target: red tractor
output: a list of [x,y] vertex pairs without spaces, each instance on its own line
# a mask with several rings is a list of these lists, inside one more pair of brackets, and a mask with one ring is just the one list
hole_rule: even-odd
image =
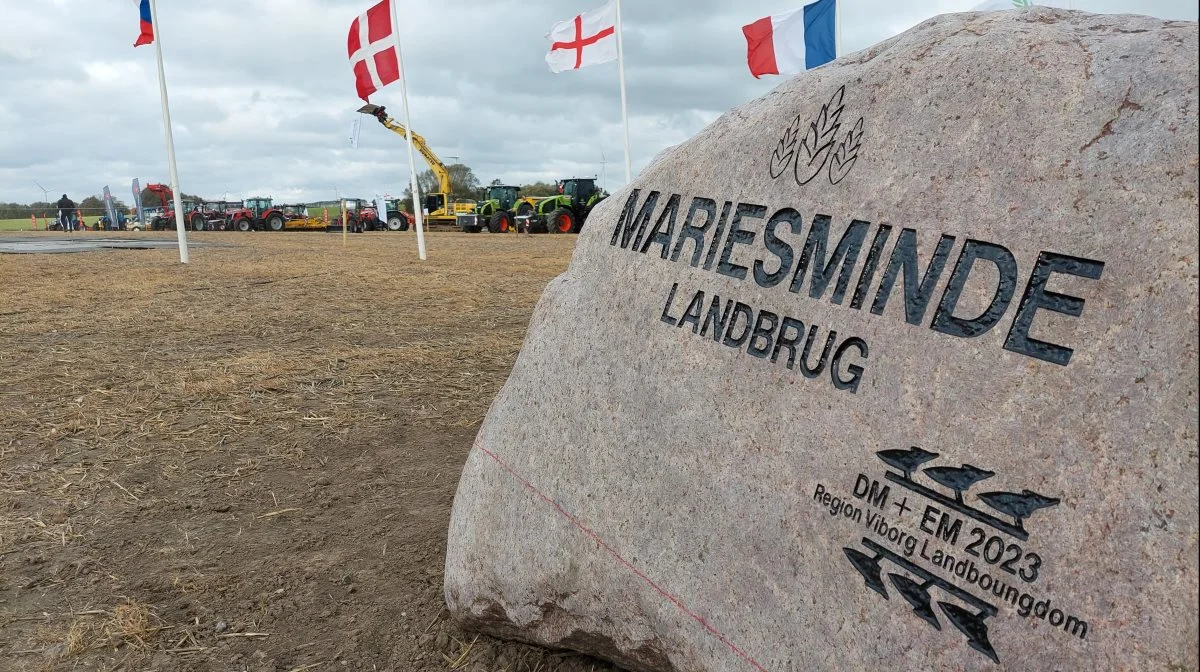
[[[229,212],[242,207],[242,203],[216,202],[201,202],[183,201],[184,221],[187,228],[194,231],[213,230],[226,230],[230,225]],[[173,193],[169,186],[155,183],[146,184],[146,189],[156,195],[161,201],[162,213],[154,217],[149,224],[151,230],[174,230],[176,226],[175,215],[173,207]]]
[[[391,209],[390,204],[386,219],[381,217],[374,202],[359,198],[346,198],[344,202],[347,214],[347,223],[349,230],[357,232],[370,231],[384,231],[391,230],[406,231],[412,225],[413,217],[407,213]],[[340,216],[334,219],[331,229],[341,229],[341,220]]]
[[243,207],[230,210],[226,214],[226,220],[232,228],[241,231],[259,230],[282,231],[286,222],[289,218],[287,214],[279,208],[272,206],[272,198],[255,197],[244,200]]
[[229,217],[231,211],[242,208],[241,202],[234,202],[219,201],[215,202],[202,202],[197,204],[184,216],[190,229],[195,231],[214,230],[223,231],[231,228]]
[[[347,198],[342,201],[346,216],[346,227],[349,232],[358,233],[374,229],[378,219],[374,208],[366,199]],[[342,219],[340,214],[331,220],[328,230],[333,231],[340,231],[342,227]]]
[[150,191],[160,199],[162,207],[162,214],[155,216],[149,223],[151,230],[172,230],[176,228],[175,216],[172,204],[173,193],[169,186],[155,183],[146,184],[146,190]]

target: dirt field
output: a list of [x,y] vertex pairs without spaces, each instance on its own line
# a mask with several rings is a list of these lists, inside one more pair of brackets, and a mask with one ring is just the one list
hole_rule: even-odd
[[53,255],[0,255],[0,670],[346,670],[595,671],[616,668],[582,656],[478,637],[449,623],[442,596],[445,534],[461,467],[480,422],[516,358],[533,305],[547,282],[567,267],[575,236],[429,234],[429,262],[418,262],[413,233],[351,235],[345,249],[338,233],[197,233],[190,240],[227,242],[237,247],[193,248],[191,264],[181,267],[176,250],[125,250]]

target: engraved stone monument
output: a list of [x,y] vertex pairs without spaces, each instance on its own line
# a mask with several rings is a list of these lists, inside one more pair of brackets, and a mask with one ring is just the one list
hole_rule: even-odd
[[595,653],[635,670],[1197,670],[1197,190],[1197,24],[1136,17],[1034,9],[939,16],[879,45],[799,76],[724,116],[660,159],[591,214],[568,271],[550,284],[537,307],[520,357],[486,419],[463,471],[449,532],[444,593],[456,620],[488,633]]

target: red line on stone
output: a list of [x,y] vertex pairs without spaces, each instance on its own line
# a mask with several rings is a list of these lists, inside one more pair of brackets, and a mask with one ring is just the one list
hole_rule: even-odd
[[588,527],[581,522],[555,500],[541,492],[538,488],[515,471],[495,454],[476,442],[476,446],[539,498],[552,506],[575,526],[592,539],[621,564],[630,570],[663,597],[672,603],[681,611],[694,620],[738,656],[761,672],[768,672],[764,667],[734,644],[724,635],[702,617],[691,610],[678,598],[663,588],[622,556]]

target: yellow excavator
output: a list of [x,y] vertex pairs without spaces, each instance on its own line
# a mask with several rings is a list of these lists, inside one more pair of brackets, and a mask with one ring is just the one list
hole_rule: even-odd
[[438,191],[422,195],[422,200],[425,222],[431,226],[437,225],[456,226],[457,215],[475,212],[475,202],[451,202],[452,185],[448,169],[426,143],[421,135],[410,131],[387,115],[385,107],[367,103],[357,111],[373,116],[385,127],[404,138],[411,136],[413,144],[425,159],[438,181]]

